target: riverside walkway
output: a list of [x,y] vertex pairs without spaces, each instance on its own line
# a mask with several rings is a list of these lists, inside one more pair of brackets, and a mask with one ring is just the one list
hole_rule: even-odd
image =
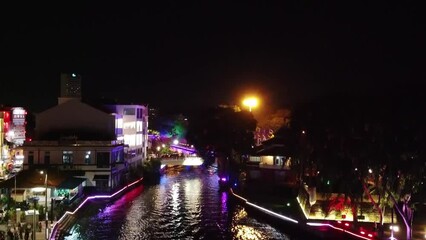
[[[265,192],[265,187],[258,186],[256,187],[245,187],[244,190],[237,188],[231,189],[229,191],[240,204],[245,204],[249,211],[263,219],[270,224],[284,229],[296,239],[304,239],[309,235],[309,239],[325,239],[329,240],[336,239],[357,239],[374,240],[379,239],[376,233],[372,231],[372,224],[354,226],[350,222],[330,221],[326,220],[322,221],[307,219],[299,206],[294,190],[290,189],[287,191],[279,193],[273,192]],[[299,237],[304,235],[304,238]]]

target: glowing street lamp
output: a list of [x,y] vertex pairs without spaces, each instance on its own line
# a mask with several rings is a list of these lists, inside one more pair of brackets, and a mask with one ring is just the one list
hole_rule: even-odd
[[49,230],[48,229],[48,216],[47,199],[47,178],[48,180],[47,170],[46,172],[42,171],[40,171],[40,174],[45,175],[45,181],[44,179],[45,189],[45,226],[46,230],[45,235],[46,239],[48,239]]
[[251,109],[258,106],[258,99],[254,97],[249,97],[251,98],[247,98],[243,100],[243,105],[247,106],[248,107],[250,112],[253,110]]

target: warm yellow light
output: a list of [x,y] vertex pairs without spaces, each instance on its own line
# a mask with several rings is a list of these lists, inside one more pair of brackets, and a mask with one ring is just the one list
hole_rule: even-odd
[[394,231],[392,232],[399,232],[399,226],[395,225],[392,225],[388,228],[391,228],[389,229]]
[[251,98],[247,98],[243,100],[243,105],[247,106],[248,108],[249,106],[249,110],[251,113],[252,109],[252,108],[257,107],[258,103],[258,99],[253,97],[249,97]]
[[46,188],[42,187],[35,187],[31,189],[33,192],[44,192]]

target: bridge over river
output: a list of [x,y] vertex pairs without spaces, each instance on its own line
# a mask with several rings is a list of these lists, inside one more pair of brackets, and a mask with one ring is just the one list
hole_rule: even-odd
[[203,159],[199,157],[193,156],[188,156],[184,157],[165,157],[161,158],[161,161],[162,165],[175,166],[180,166],[178,165],[187,166],[199,166],[203,164]]

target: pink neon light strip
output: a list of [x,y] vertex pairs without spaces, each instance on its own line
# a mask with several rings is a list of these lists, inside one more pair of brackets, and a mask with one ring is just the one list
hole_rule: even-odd
[[356,237],[363,239],[369,240],[372,238],[369,238],[356,234],[345,229],[340,228],[332,225],[331,224],[321,223],[309,223],[308,221],[307,225],[316,227],[321,226],[327,226],[340,231],[348,233]]
[[[144,178],[141,178],[129,184],[124,187],[118,191],[111,195],[100,195],[90,196],[85,199],[73,212],[68,211],[53,225],[52,229],[52,233],[54,233],[56,232],[56,228],[58,225],[58,223],[62,222],[66,215],[73,215],[88,201],[94,199],[106,199],[111,198],[123,191],[129,187],[133,186],[135,184],[140,182]],[[54,239],[53,234],[51,234],[50,239]]]

